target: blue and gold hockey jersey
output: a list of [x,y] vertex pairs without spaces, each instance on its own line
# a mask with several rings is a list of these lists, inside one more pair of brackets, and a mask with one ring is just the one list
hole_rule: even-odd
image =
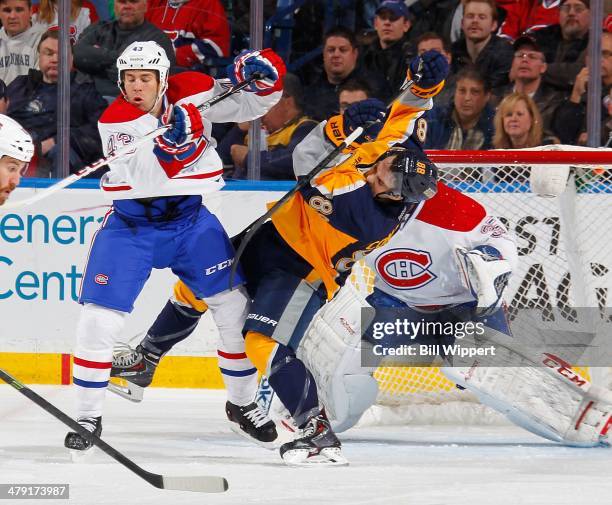
[[[382,129],[375,141],[362,144],[345,152],[275,213],[272,218],[275,228],[289,246],[314,268],[307,280],[322,279],[331,298],[355,262],[374,249],[387,243],[398,228],[407,211],[403,205],[382,204],[375,200],[364,175],[389,148],[399,145],[417,148],[420,142],[414,140],[415,129],[425,128],[419,122],[422,114],[432,106],[431,97],[442,87],[434,89],[430,95],[420,92],[418,97],[410,91],[394,103]],[[297,147],[293,157],[295,174],[298,179],[306,174],[329,152],[345,138],[341,116],[336,116],[322,123]]]

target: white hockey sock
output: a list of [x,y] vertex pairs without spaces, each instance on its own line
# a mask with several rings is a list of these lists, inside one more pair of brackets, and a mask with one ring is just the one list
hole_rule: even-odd
[[77,327],[77,344],[74,352],[73,367],[73,380],[77,393],[77,417],[97,417],[102,415],[102,408],[106,390],[110,375],[112,360],[113,347],[124,325],[125,313],[92,304],[84,304]]

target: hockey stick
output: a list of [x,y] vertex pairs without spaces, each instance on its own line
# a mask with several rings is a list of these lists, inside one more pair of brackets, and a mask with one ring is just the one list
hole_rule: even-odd
[[[229,288],[233,289],[234,285],[233,280],[241,257],[247,244],[250,240],[255,232],[281,207],[292,197],[303,188],[307,186],[319,172],[325,168],[328,163],[332,160],[355,140],[363,131],[381,120],[379,119],[367,123],[363,127],[359,127],[334,149],[322,160],[288,192],[278,201],[264,214],[244,229],[238,236],[244,234],[244,235],[236,252],[230,273]],[[394,102],[402,97],[405,92],[414,84],[419,82],[422,77],[423,60],[421,59],[419,63],[413,79],[405,81],[396,95],[391,99],[387,108],[387,114],[388,114]]]
[[225,492],[228,488],[228,483],[225,478],[216,476],[196,476],[174,477],[157,474],[146,471],[124,455],[109,445],[100,438],[87,430],[66,414],[0,368],[0,378],[15,389],[60,421],[101,449],[105,453],[152,485],[160,489],[201,492]]
[[229,288],[233,289],[234,284],[233,281],[240,258],[247,244],[250,240],[255,232],[281,207],[294,195],[304,187],[332,160],[362,134],[364,128],[358,127],[336,147],[322,160],[303,178],[265,213],[247,227],[241,234],[245,234],[241,241],[234,258],[230,273]]
[[[46,198],[70,185],[86,176],[90,175],[102,167],[115,160],[126,155],[134,152],[148,141],[162,134],[167,130],[171,128],[173,124],[168,124],[153,130],[136,140],[132,143],[116,150],[107,156],[98,160],[40,192],[28,198],[14,202],[10,202],[0,207],[0,211],[8,210],[30,205]],[[202,113],[228,97],[240,91],[262,76],[256,72],[252,77],[230,88],[226,91],[218,95],[198,106],[198,110]]]

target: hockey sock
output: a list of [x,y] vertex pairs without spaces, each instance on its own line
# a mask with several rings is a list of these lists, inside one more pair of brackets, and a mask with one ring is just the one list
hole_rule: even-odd
[[278,344],[277,348],[271,363],[268,381],[282,402],[289,411],[297,424],[301,428],[314,415],[320,412],[316,385],[312,374],[288,347]]
[[144,349],[150,352],[160,355],[166,354],[172,347],[186,338],[194,331],[203,313],[193,308],[177,304],[172,299],[168,301],[147,333],[141,344]]

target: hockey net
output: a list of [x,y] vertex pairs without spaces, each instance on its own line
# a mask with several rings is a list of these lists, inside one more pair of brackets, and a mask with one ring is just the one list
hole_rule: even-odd
[[[441,180],[482,203],[516,235],[519,255],[519,267],[512,277],[506,293],[506,301],[511,310],[527,307],[609,307],[612,303],[612,156],[612,149],[590,149],[573,146],[547,146],[528,150],[470,151],[433,151],[428,154],[440,169]],[[471,393],[459,389],[444,377],[437,367],[381,367],[374,372],[380,388],[376,406],[364,416],[366,423],[471,423],[492,422],[501,418],[478,403]],[[555,170],[560,167],[570,167],[570,176],[560,197],[548,198],[537,195],[531,190],[530,175],[532,170]],[[594,382],[612,389],[612,373],[610,368],[576,368]],[[374,273],[361,265],[354,270],[353,279],[372,286]]]

